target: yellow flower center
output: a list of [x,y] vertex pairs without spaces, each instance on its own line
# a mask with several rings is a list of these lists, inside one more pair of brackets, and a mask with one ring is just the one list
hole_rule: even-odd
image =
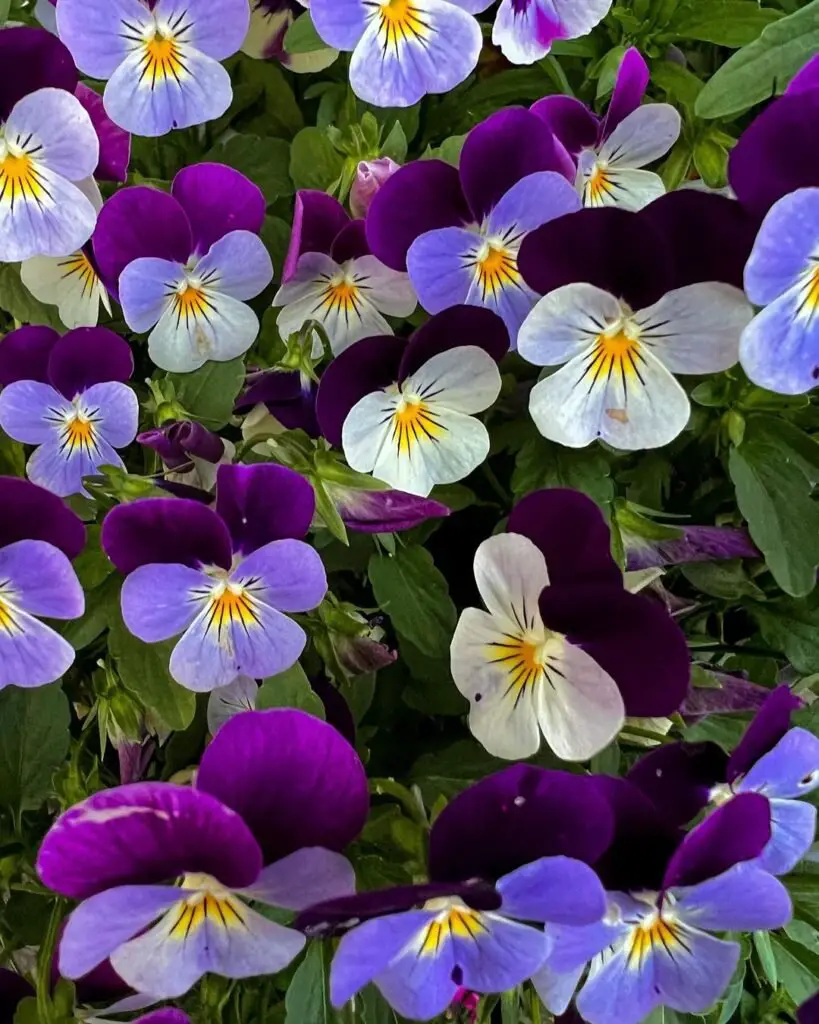
[[0,629],[8,634],[12,634],[21,632],[21,628],[15,616],[15,611],[8,599],[0,598]]
[[219,585],[212,594],[208,611],[207,628],[219,633],[219,642],[227,642],[229,634],[225,632],[232,625],[247,627],[256,624],[258,620],[253,598],[242,585],[234,583],[225,583]]
[[183,318],[187,325],[191,317],[195,319],[200,318],[207,318],[208,312],[211,308],[211,304],[203,289],[186,282],[174,292],[171,300],[173,312],[177,315],[177,327]]
[[95,434],[93,421],[77,410],[65,423],[62,441],[63,449],[68,449],[68,454],[72,454],[78,449],[84,449],[89,455],[95,444]]
[[82,296],[91,295],[99,280],[93,266],[84,252],[80,251],[63,260],[59,261],[58,265],[62,271],[63,279],[73,276],[77,276],[82,285]]
[[215,926],[226,930],[231,929],[247,928],[244,905],[214,879],[207,875],[185,875],[182,884],[183,889],[199,889],[193,895],[177,904],[170,913],[169,938],[183,941],[209,921]]
[[650,953],[655,950],[662,950],[669,954],[678,948],[685,948],[685,944],[681,937],[682,930],[679,924],[658,912],[649,916],[633,929],[627,943],[627,963],[630,968],[641,969]]
[[438,421],[434,412],[427,403],[417,397],[402,397],[393,414],[392,441],[396,447],[398,455],[410,456],[413,448],[418,443],[424,441],[434,442],[446,433],[446,428]]
[[482,297],[485,302],[490,297],[495,298],[505,287],[517,285],[521,279],[518,269],[515,254],[508,248],[497,243],[487,242],[478,253],[475,264],[475,270],[477,282],[482,291]]
[[612,198],[615,188],[613,183],[604,166],[595,164],[584,187],[584,205],[593,207],[606,205],[606,200]]
[[387,0],[381,3],[378,14],[380,42],[387,48],[391,47],[397,50],[399,43],[426,38],[429,34],[429,24],[421,17],[422,13],[412,0]]
[[149,85],[153,90],[158,83],[164,83],[168,78],[172,78],[179,82],[187,73],[187,69],[182,58],[180,46],[173,35],[169,34],[158,33],[146,40],[143,45],[143,54],[140,64],[140,81]]
[[800,294],[799,313],[809,319],[815,314],[819,305],[819,263],[815,263],[803,276]]
[[0,202],[8,202],[13,209],[16,202],[23,201],[39,201],[48,194],[33,158],[26,154],[15,154],[8,152],[0,161]]
[[346,314],[353,312],[358,313],[358,307],[360,299],[360,289],[354,281],[347,277],[332,279],[322,293],[320,299],[322,308],[326,314],[336,312]]
[[480,936],[488,933],[488,929],[482,918],[481,914],[460,903],[456,903],[449,899],[437,899],[426,902],[424,909],[436,910],[443,905],[441,913],[427,925],[421,937],[418,956],[434,956],[438,954],[443,944],[453,938],[477,940]]

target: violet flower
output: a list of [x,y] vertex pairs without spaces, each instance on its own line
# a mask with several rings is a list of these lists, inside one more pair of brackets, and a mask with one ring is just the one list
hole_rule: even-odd
[[[547,55],[555,41],[585,36],[605,17],[612,5],[611,0],[502,0],[497,13],[492,35],[492,42],[499,47],[510,62],[517,64],[532,64]],[[489,3],[482,3],[483,8]]]
[[625,589],[622,574],[611,556],[609,529],[596,503],[579,492],[554,488],[529,494],[513,510],[505,532],[483,541],[475,555],[475,577],[487,611],[469,608],[462,612],[451,643],[451,672],[457,687],[470,703],[469,727],[488,752],[504,758],[527,758],[538,751],[541,732],[554,752],[565,760],[585,760],[606,747],[622,728],[626,717],[667,716],[679,708],[689,687],[690,663],[685,636],[660,604]]
[[314,382],[300,371],[284,371],[273,369],[248,373],[245,389],[237,399],[234,409],[238,413],[250,412],[243,422],[243,435],[247,437],[267,432],[266,427],[272,432],[301,429],[311,437],[318,437],[320,432],[316,418],[315,408],[317,388]]
[[232,90],[229,74],[219,63],[239,50],[247,33],[250,17],[247,0],[221,0],[217,11],[209,0],[118,0],[61,0],[57,8],[57,30],[81,71],[93,78],[108,80],[104,95],[105,110],[115,123],[138,136],[161,136],[175,128],[186,128],[220,117],[231,104]]
[[[677,530],[677,537],[669,536],[661,539],[634,532],[618,521],[618,526],[626,554],[626,568],[630,571],[696,562],[761,557],[745,529],[730,527],[688,525],[677,528],[671,525],[670,530]],[[669,524],[662,523],[663,530],[669,530]]]
[[772,836],[758,859],[759,867],[774,874],[784,874],[793,869],[812,845],[816,829],[817,808],[799,798],[819,787],[819,739],[803,728],[790,728],[790,713],[801,706],[801,701],[791,694],[787,686],[781,686],[772,692],[760,709],[730,758],[714,743],[666,745],[647,755],[632,769],[629,778],[653,799],[663,812],[679,820],[688,820],[705,807],[721,806],[734,800],[739,794],[756,793],[766,797]]
[[6,336],[0,349],[0,427],[13,439],[37,447],[25,466],[29,479],[62,497],[77,494],[87,495],[82,478],[96,474],[101,466],[125,467],[116,449],[127,447],[134,439],[138,427],[139,405],[135,392],[125,383],[133,373],[134,363],[130,347],[121,337],[104,328],[79,328],[62,336],[49,327],[22,327]]
[[117,973],[133,990],[161,999],[182,996],[207,972],[237,979],[276,972],[287,966],[304,947],[305,936],[266,917],[248,905],[250,900],[292,910],[355,890],[353,868],[339,852],[361,831],[368,813],[367,777],[354,750],[331,726],[298,710],[251,711],[226,723],[203,754],[195,789],[159,782],[136,783],[99,792],[60,816],[42,841],[36,866],[43,885],[81,903],[69,918],[59,947],[60,972],[69,979],[80,978],[108,957]]
[[118,289],[124,317],[130,328],[138,333],[150,331],[147,351],[158,367],[175,372],[191,372],[209,360],[227,361],[245,353],[258,335],[259,319],[245,301],[259,294],[272,281],[273,269],[268,252],[258,235],[265,216],[265,201],[261,191],[240,172],[216,163],[202,163],[184,169],[175,176],[170,195],[152,187],[138,186],[121,190],[104,204],[93,240],[94,253],[103,280],[114,295]]
[[325,481],[324,485],[330,494],[346,527],[356,532],[373,533],[399,532],[411,529],[430,519],[450,516],[450,509],[439,502],[397,490],[362,490],[345,487]]
[[138,638],[150,644],[183,634],[171,654],[170,673],[179,683],[198,692],[230,684],[239,674],[259,679],[278,674],[294,665],[306,645],[306,632],[284,613],[309,611],[319,605],[327,590],[326,575],[319,555],[302,540],[311,525],[315,502],[312,486],[295,472],[272,464],[219,466],[215,511],[199,502],[180,498],[148,498],[115,507],[103,520],[101,547],[126,578],[120,598],[125,625]]
[[527,234],[547,222],[579,209],[581,203],[564,177],[574,175],[573,161],[542,120],[526,110],[514,108],[493,114],[470,132],[462,151],[459,170],[439,160],[417,161],[400,169],[380,188],[370,207],[366,222],[367,238],[374,253],[387,265],[400,270],[407,268],[421,304],[431,314],[459,304],[483,306],[502,316],[514,347],[520,325],[538,298],[518,269],[518,252]]
[[294,73],[315,73],[323,70],[332,64],[338,56],[338,51],[326,46],[306,53],[289,53],[285,47],[285,37],[294,20],[303,13],[307,4],[301,0],[250,0],[250,23],[247,35],[241,47],[243,53],[255,59],[276,59]]
[[680,114],[668,103],[653,103],[641,106],[649,80],[649,67],[636,48],[624,52],[606,115],[600,118],[580,101],[564,95],[548,96],[532,105],[532,112],[540,116],[577,161],[576,185],[586,207],[618,206],[637,211],[666,192],[660,175],[642,168],[659,159],[676,143],[681,127]]
[[369,472],[392,487],[426,498],[435,484],[460,481],[483,462],[489,452],[489,435],[484,425],[473,415],[489,407],[499,395],[501,382],[497,364],[508,348],[508,337],[501,320],[488,310],[457,306],[440,313],[415,332],[407,343],[394,337],[363,338],[331,363],[322,377],[317,400],[317,413],[324,437],[332,444],[341,444],[350,467],[360,472]]
[[[236,447],[230,442],[218,436],[199,423],[191,421],[171,421],[158,428],[143,432],[137,435],[138,442],[156,452],[169,472],[156,481],[158,486],[166,486],[174,494],[176,488],[193,488],[202,492],[206,501],[215,487],[218,468],[220,464],[232,462]],[[182,489],[180,496],[187,496],[190,492]]]
[[819,993],[817,993],[799,1006],[796,1012],[796,1017],[799,1024],[819,1024]]
[[39,618],[69,620],[81,617],[85,609],[84,593],[71,562],[85,545],[85,530],[79,518],[54,494],[27,481],[9,477],[0,477],[0,690],[10,685],[28,688],[44,685],[59,679],[75,661],[75,648]]
[[[313,319],[321,323],[327,333],[335,356],[361,338],[394,333],[384,315],[406,318],[414,311],[418,300],[406,274],[389,268],[371,254],[365,235],[363,221],[351,219],[338,201],[324,192],[302,190],[297,193],[293,225],[288,252],[283,269],[283,282],[273,301],[273,307],[282,307],[276,322],[283,339],[302,329],[306,322]],[[319,344],[315,354],[321,355]]]

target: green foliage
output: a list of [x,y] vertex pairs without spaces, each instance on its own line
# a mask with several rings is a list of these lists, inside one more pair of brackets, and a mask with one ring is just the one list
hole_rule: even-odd
[[208,362],[199,369],[187,374],[169,374],[168,379],[175,389],[176,400],[189,418],[197,420],[210,429],[218,430],[226,425],[232,415],[234,402],[245,381],[244,361],[240,358],[226,362]]
[[48,686],[30,690],[11,686],[0,692],[0,803],[18,816],[25,810],[36,809],[53,793],[52,779],[55,772],[62,764],[68,752],[69,738],[68,732],[69,714],[68,702],[58,682]]

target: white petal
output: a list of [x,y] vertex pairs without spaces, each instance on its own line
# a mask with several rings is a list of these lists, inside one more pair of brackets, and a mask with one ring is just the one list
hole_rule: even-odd
[[522,325],[518,338],[518,351],[523,358],[536,365],[545,366],[559,365],[586,350],[602,331],[622,316],[622,310],[618,301],[609,293],[591,284],[575,283],[558,288],[541,298]]
[[474,557],[474,573],[479,592],[489,612],[506,626],[523,631],[542,627],[538,607],[538,601],[542,590],[550,584],[546,562],[541,550],[528,538],[513,532],[492,536],[480,544]]
[[635,212],[640,210],[656,199],[665,194],[665,187],[660,176],[650,171],[617,167],[599,168],[591,177],[582,176],[581,187],[584,205],[588,207],[618,207]]
[[365,296],[377,310],[387,315],[403,318],[409,317],[414,311],[417,305],[417,298],[408,274],[392,270],[374,256],[366,255],[350,262],[350,270]]
[[81,327],[94,327],[98,323],[100,301],[110,313],[110,303],[106,292],[88,259],[81,250],[66,258],[36,257],[23,262],[20,271],[22,282],[38,301],[57,306],[61,321],[69,329]]
[[497,399],[501,388],[501,377],[496,363],[484,350],[475,346],[460,346],[435,355],[406,380],[402,386],[403,393],[416,395],[431,406],[444,408],[448,411],[470,414],[484,411]]
[[208,292],[209,307],[207,319],[195,313],[186,318],[179,317],[170,304],[149,336],[149,356],[158,367],[173,372],[190,372],[202,366],[207,361],[227,361],[245,353],[253,343],[259,331],[258,318],[250,307],[230,297],[213,292]]
[[259,689],[257,683],[249,677],[240,675],[228,686],[216,688],[209,695],[207,710],[207,719],[209,732],[213,735],[231,718],[247,710],[255,709]]
[[676,109],[669,104],[657,103],[640,106],[619,123],[600,149],[600,162],[614,168],[640,168],[662,157],[673,145],[679,136],[681,128],[681,118]]

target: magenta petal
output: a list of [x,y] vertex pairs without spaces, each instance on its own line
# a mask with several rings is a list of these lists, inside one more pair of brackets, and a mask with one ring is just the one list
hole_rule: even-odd
[[315,509],[315,492],[307,480],[291,469],[273,464],[223,465],[218,468],[216,510],[230,532],[234,551],[247,555],[272,541],[287,538],[303,538],[309,530]]
[[738,863],[756,858],[768,842],[771,834],[770,807],[767,798],[755,793],[741,793],[717,809],[687,835],[669,862],[663,881],[663,888],[694,885],[721,874]]
[[39,540],[47,542],[60,549],[69,559],[73,559],[83,550],[86,535],[85,528],[78,516],[66,506],[62,500],[54,494],[26,480],[10,477],[0,476],[0,548],[21,540]]
[[689,725],[710,715],[759,710],[771,693],[770,689],[737,676],[718,672],[711,672],[719,684],[719,688],[705,687],[691,687],[680,709],[680,713]]
[[375,491],[346,489],[333,485],[332,492],[339,513],[348,528],[360,532],[377,533],[396,532],[410,529],[429,519],[450,516],[450,509],[439,502],[394,490]]
[[193,568],[214,565],[229,569],[232,562],[232,545],[227,527],[214,511],[196,501],[179,498],[148,498],[117,506],[108,513],[103,522],[101,534],[101,547],[120,572],[127,574],[142,565],[159,563],[188,565]]
[[89,115],[98,137],[100,146],[99,162],[95,171],[95,176],[98,180],[124,183],[127,179],[131,148],[131,135],[114,123],[106,113],[102,97],[83,83],[79,83],[76,88],[75,95]]
[[[186,213],[190,223],[194,251],[201,255],[205,254],[215,242],[233,230],[246,230],[258,235],[264,221],[266,205],[262,191],[240,172],[219,163],[200,163],[183,169],[175,177],[172,186],[172,195]],[[165,254],[152,253],[161,257]]]
[[134,361],[130,347],[126,341],[112,331],[102,327],[92,328],[79,328],[69,332],[57,341],[50,354],[48,365],[49,382],[69,400],[98,382],[127,382],[133,373]]
[[819,56],[814,56],[805,64],[789,83],[785,91],[785,95],[791,95],[813,89],[819,87]]
[[803,706],[801,700],[792,693],[787,685],[780,685],[773,691],[759,710],[730,757],[728,764],[727,780],[732,783],[737,777],[746,773],[760,758],[774,747],[791,727],[791,713]]
[[155,188],[144,186],[135,186],[118,191],[102,206],[92,240],[95,259],[102,279],[109,291],[116,296],[119,278],[124,268],[138,257],[156,257],[184,264],[192,254],[193,244],[190,225],[185,211],[174,197]]
[[299,258],[304,252],[315,252],[329,254],[334,241],[339,234],[350,222],[349,216],[337,199],[317,190],[299,190],[296,195],[294,216],[289,245],[282,273],[283,282],[287,282],[295,272]]
[[761,557],[746,530],[729,527],[707,526],[691,526],[682,528],[679,537],[660,540],[651,539],[644,536],[622,531],[627,558],[627,569],[632,570],[701,561]]
[[362,831],[369,809],[368,783],[362,764],[351,745],[328,724],[304,712],[288,708],[239,714],[223,725],[203,755],[197,778],[197,786],[237,811],[247,823],[263,850],[265,863],[270,863],[303,847],[320,846],[339,852]]
[[359,258],[370,253],[369,246],[367,242],[365,221],[360,219],[352,221],[343,228],[336,237],[330,249],[331,258],[341,265],[348,260]]
[[457,347],[472,346],[481,348],[498,363],[509,350],[509,335],[503,320],[491,310],[478,306],[456,305],[439,312],[414,332],[405,349],[399,370],[399,380],[416,372],[434,356]]
[[191,1019],[187,1014],[180,1010],[169,1007],[150,1012],[136,1019],[132,1024],[191,1024]]
[[635,47],[630,47],[624,54],[618,69],[614,90],[605,116],[601,125],[600,134],[601,141],[607,138],[622,121],[639,106],[647,88],[650,76],[648,65]]
[[15,104],[25,96],[39,89],[49,87],[73,92],[78,80],[78,74],[69,50],[57,37],[44,29],[29,27],[9,27],[0,32],[0,66],[3,70],[0,80],[0,124],[6,120]]
[[441,160],[424,160],[411,163],[399,169],[377,192],[368,211],[366,222],[367,239],[372,253],[386,265],[396,270],[405,271],[407,252],[413,241],[424,232],[444,227],[468,225],[474,219],[464,196],[458,170]]
[[3,386],[19,380],[31,380],[49,384],[48,362],[51,351],[60,338],[59,334],[50,327],[40,326],[26,326],[10,332],[4,337],[0,346],[0,385]]
[[666,819],[676,826],[686,826],[709,803],[711,790],[716,784],[725,782],[728,756],[717,744],[707,742],[698,744],[678,743],[661,746],[640,758],[628,773],[628,781],[637,787],[650,798]]
[[248,827],[235,812],[205,792],[167,783],[139,783],[101,791],[61,815],[44,838],[37,859],[37,870],[42,883],[68,898],[81,899],[120,885],[171,882],[183,873],[204,873],[214,876],[224,885],[235,889],[254,883],[262,867],[260,850]]
[[343,424],[350,410],[364,396],[396,382],[399,377],[399,368],[406,345],[402,340],[389,336],[378,336],[360,340],[352,345],[333,360],[324,372],[319,387],[316,403],[316,413],[323,436],[333,445],[340,446]]
[[430,836],[429,871],[431,880],[460,882],[473,878],[492,880],[543,856],[565,855],[590,863],[598,860],[612,839],[614,823],[608,802],[601,796],[590,777],[520,764],[497,772],[464,790],[447,805],[436,820]]
[[532,105],[531,112],[543,120],[569,153],[576,157],[581,150],[595,145],[598,135],[600,119],[579,100],[572,97],[557,94],[545,97]]

